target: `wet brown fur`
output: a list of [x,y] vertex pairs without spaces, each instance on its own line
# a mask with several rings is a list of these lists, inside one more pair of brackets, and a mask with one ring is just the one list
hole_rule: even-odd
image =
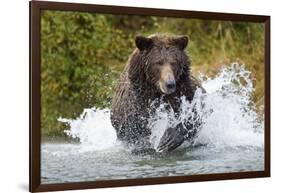
[[[178,37],[158,34],[149,37],[151,38],[153,43],[147,49],[141,50],[136,48],[129,58],[126,66],[121,76],[112,101],[111,112],[111,121],[113,126],[117,132],[118,139],[127,143],[140,144],[145,143],[146,139],[150,136],[151,132],[148,126],[148,120],[151,115],[151,112],[159,106],[159,103],[155,102],[161,98],[162,101],[168,103],[175,112],[178,112],[180,107],[179,100],[180,96],[185,96],[190,102],[193,98],[196,88],[201,87],[198,81],[190,75],[190,60],[184,49],[186,45],[181,45],[181,42],[177,42],[177,38]],[[161,76],[159,69],[161,69],[161,65],[156,66],[160,62],[169,63],[173,70],[176,81],[176,90],[171,94],[163,94],[157,84]],[[154,100],[153,106],[151,105]]]

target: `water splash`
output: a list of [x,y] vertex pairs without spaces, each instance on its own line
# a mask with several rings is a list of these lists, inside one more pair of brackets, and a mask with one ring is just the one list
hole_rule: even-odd
[[[200,122],[204,120],[207,115],[211,112],[210,109],[203,107],[203,101],[206,96],[201,89],[197,89],[194,95],[192,102],[188,101],[184,95],[179,100],[181,104],[180,108],[179,113],[175,113],[172,108],[165,108],[170,104],[163,103],[157,108],[155,113],[151,117],[149,121],[149,126],[152,132],[151,137],[150,135],[150,140],[152,144],[155,149],[157,148],[161,138],[166,130],[166,129],[175,127],[179,124],[185,125],[186,122],[191,122],[195,125]],[[193,130],[188,130],[187,136],[189,132],[193,132]],[[193,129],[201,129],[196,127]],[[190,144],[188,141],[188,145]]]
[[[155,148],[158,144],[160,139],[166,128],[177,124],[184,121],[194,115],[191,109],[195,107],[199,113],[196,116],[203,120],[203,125],[194,144],[205,144],[209,147],[217,148],[232,147],[259,147],[263,148],[264,141],[263,117],[259,117],[254,103],[252,100],[252,94],[254,90],[253,84],[251,80],[251,73],[245,69],[243,65],[233,64],[227,67],[223,67],[218,74],[213,79],[205,76],[201,76],[202,86],[206,89],[207,93],[203,93],[200,89],[196,91],[193,102],[189,103],[183,96],[181,99],[181,110],[180,116],[176,116],[172,110],[166,111],[165,104],[161,104],[154,115],[151,117],[149,126],[151,127],[152,134],[150,139]],[[116,133],[110,122],[110,111],[107,109],[100,109],[92,108],[90,109],[85,109],[83,113],[75,120],[59,118],[59,120],[69,125],[69,130],[64,131],[71,137],[80,139],[82,146],[86,146],[93,150],[101,150],[117,146]],[[197,101],[204,99],[204,109]]]
[[217,148],[227,146],[235,147],[240,146],[250,146],[263,148],[264,138],[263,118],[258,115],[256,106],[252,100],[252,96],[254,89],[251,79],[251,73],[245,69],[244,65],[232,64],[231,66],[223,68],[221,70],[215,78],[205,78],[203,82],[203,87],[206,88],[208,94],[206,98],[206,109],[213,109],[213,112],[204,118],[204,125],[197,141],[199,143],[206,143]]
[[88,109],[84,109],[83,113],[78,118],[73,120],[71,119],[59,118],[58,120],[69,125],[69,130],[65,130],[67,135],[73,138],[78,138],[80,142],[86,149],[97,150],[101,150],[105,149],[110,148],[116,145],[116,141],[117,137],[114,129],[110,121],[110,111],[107,109],[103,109],[92,108]]

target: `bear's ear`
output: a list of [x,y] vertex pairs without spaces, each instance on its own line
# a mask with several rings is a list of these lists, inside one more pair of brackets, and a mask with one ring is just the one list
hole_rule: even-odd
[[135,41],[135,43],[137,47],[139,50],[143,50],[147,49],[151,46],[153,42],[151,38],[147,38],[143,36],[136,36]]
[[174,37],[174,42],[177,47],[181,50],[183,50],[187,47],[188,43],[188,39],[189,40],[187,36],[180,36],[175,38]]

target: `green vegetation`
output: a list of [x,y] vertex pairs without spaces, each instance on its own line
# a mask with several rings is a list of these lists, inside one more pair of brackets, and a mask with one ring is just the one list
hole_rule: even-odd
[[41,102],[42,116],[41,120],[43,137],[64,136],[65,125],[57,121],[58,117],[75,118],[86,108],[94,107],[109,107],[114,88],[119,76],[123,69],[128,57],[135,47],[134,42],[135,35],[140,34],[149,35],[155,33],[161,33],[184,34],[190,36],[189,52],[193,62],[192,69],[194,73],[201,72],[210,76],[214,75],[221,66],[234,62],[244,63],[247,69],[252,72],[256,88],[254,100],[258,102],[263,98],[264,92],[263,82],[264,82],[263,68],[264,58],[264,24],[242,22],[210,21],[205,20],[134,16],[84,13],[80,12],[43,11],[41,22]]

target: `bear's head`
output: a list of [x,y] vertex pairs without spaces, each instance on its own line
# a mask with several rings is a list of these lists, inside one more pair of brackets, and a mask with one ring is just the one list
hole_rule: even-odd
[[131,57],[128,75],[131,82],[138,86],[143,86],[152,88],[154,90],[163,94],[170,94],[176,91],[177,85],[180,81],[183,76],[188,77],[190,62],[189,58],[184,51],[188,44],[188,36],[174,36],[159,34],[147,37],[141,36],[137,36],[135,39],[135,43],[137,48]]

